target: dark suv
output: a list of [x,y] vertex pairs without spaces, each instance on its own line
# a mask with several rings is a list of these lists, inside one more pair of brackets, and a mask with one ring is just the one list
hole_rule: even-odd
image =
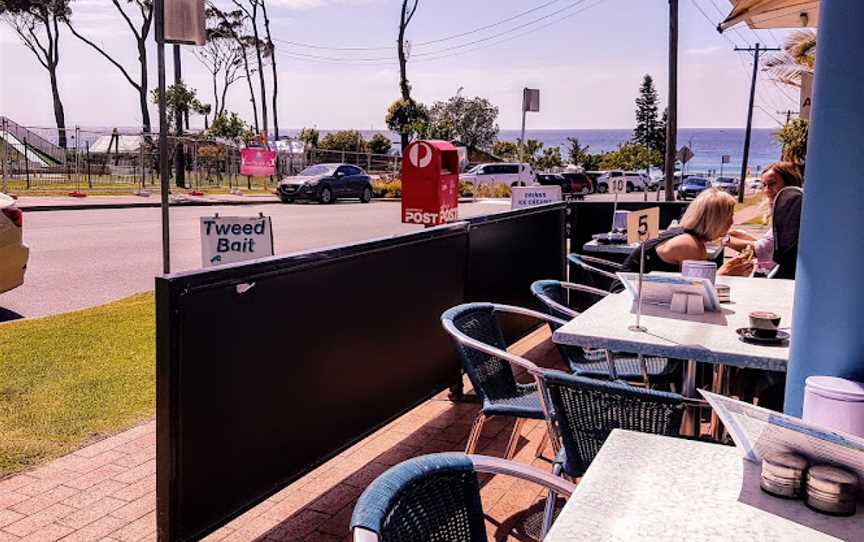
[[358,198],[364,203],[371,201],[373,193],[371,179],[364,170],[356,166],[348,164],[318,164],[305,169],[296,176],[283,178],[278,185],[277,193],[281,201],[285,203],[291,203],[297,200],[315,200],[325,204],[332,203],[341,198]]

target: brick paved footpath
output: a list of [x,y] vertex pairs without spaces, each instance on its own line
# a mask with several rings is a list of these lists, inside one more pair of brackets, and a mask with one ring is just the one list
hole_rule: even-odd
[[[155,421],[150,421],[25,473],[0,481],[0,542],[61,541],[132,541],[156,539],[155,496]],[[474,402],[452,403],[442,394],[407,413],[206,538],[210,541],[327,541],[350,540],[349,523],[355,501],[370,482],[390,466],[417,455],[442,451],[463,450],[478,404]],[[537,486],[505,476],[483,477],[482,497],[490,540],[532,540],[522,532],[521,519],[525,509],[540,510],[545,493]],[[510,349],[546,366],[556,366],[560,360],[544,329]],[[493,419],[486,423],[478,452],[501,457],[512,429],[512,419]],[[534,452],[546,427],[540,422],[530,421],[523,426],[523,438],[514,460],[550,470],[548,459],[534,459]]]

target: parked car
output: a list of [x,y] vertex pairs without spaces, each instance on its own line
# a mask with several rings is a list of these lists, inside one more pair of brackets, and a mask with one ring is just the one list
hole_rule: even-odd
[[591,182],[591,193],[597,192],[598,179],[606,172],[598,171],[584,171],[585,175],[588,177]]
[[488,163],[478,165],[469,170],[465,173],[460,175],[460,181],[471,182],[475,187],[485,184],[505,184],[509,186],[527,186],[535,183],[535,173],[530,165],[523,163]]
[[711,184],[709,180],[703,177],[698,177],[693,176],[685,178],[678,188],[678,198],[682,200],[692,199],[711,186]]
[[285,203],[291,203],[298,200],[315,200],[325,204],[333,203],[342,198],[358,198],[364,203],[371,201],[373,195],[371,177],[362,169],[353,164],[320,164],[308,167],[295,176],[283,178],[279,183],[277,191],[281,201]]
[[[673,177],[672,189],[675,191],[679,188],[682,180],[681,174],[680,172],[676,172]],[[656,185],[660,188],[665,189],[665,175],[660,175],[656,180]],[[684,177],[687,178],[687,176]]]
[[606,193],[609,189],[609,180],[612,179],[623,177],[626,183],[626,192],[641,191],[646,191],[649,186],[649,181],[647,175],[635,172],[611,171],[598,178],[596,187],[596,191],[600,193]]
[[712,185],[717,188],[725,191],[733,195],[738,195],[740,183],[739,179],[731,177],[718,177],[713,181]]
[[15,200],[7,195],[0,193],[0,293],[11,290],[23,284],[29,256],[29,247],[23,243],[22,237],[23,223],[23,213],[15,204]]
[[561,174],[569,183],[570,187],[570,193],[580,195],[586,195],[592,193],[594,190],[594,184],[591,179],[586,173],[569,172],[565,172]]
[[762,190],[763,186],[761,179],[757,178],[758,179],[753,179],[750,184],[750,188],[754,191],[758,191]]

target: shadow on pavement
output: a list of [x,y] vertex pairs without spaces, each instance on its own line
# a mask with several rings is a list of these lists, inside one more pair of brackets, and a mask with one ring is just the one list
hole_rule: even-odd
[[15,320],[24,318],[24,316],[14,311],[5,308],[0,305],[0,323]]

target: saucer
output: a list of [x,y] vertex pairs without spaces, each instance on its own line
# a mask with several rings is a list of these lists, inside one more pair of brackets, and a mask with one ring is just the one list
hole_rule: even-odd
[[758,344],[771,345],[783,345],[790,337],[789,333],[784,331],[778,331],[776,337],[759,337],[754,334],[752,328],[745,328],[736,329],[736,333],[740,336],[741,340]]

